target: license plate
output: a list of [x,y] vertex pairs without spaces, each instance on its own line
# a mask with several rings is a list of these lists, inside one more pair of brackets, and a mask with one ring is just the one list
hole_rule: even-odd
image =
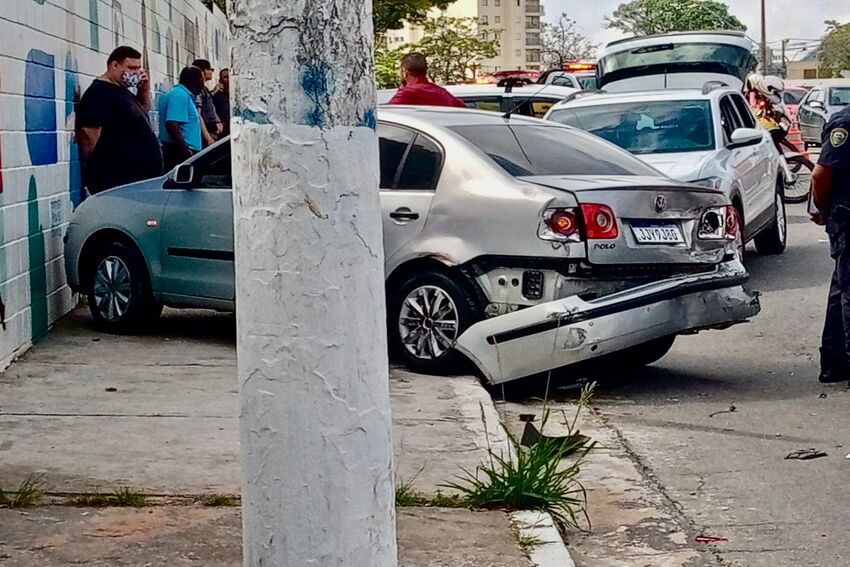
[[675,223],[633,223],[631,227],[636,239],[638,243],[647,244],[670,244],[683,243],[684,239],[680,227]]

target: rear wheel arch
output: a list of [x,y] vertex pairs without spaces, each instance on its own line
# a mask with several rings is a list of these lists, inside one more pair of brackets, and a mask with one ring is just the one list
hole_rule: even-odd
[[411,277],[416,274],[426,272],[436,272],[448,276],[467,288],[471,292],[481,301],[483,297],[482,291],[472,281],[459,267],[451,265],[433,256],[427,256],[410,260],[396,267],[386,279],[385,287],[388,297],[395,292]]

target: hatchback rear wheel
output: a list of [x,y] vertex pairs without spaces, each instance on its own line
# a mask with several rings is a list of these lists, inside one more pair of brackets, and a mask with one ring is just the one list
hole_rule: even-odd
[[390,295],[388,310],[388,322],[389,340],[393,353],[414,370],[435,374],[445,374],[461,370],[466,358],[454,348],[455,342],[468,327],[481,319],[481,311],[473,294],[460,282],[442,272],[425,272],[411,276]]

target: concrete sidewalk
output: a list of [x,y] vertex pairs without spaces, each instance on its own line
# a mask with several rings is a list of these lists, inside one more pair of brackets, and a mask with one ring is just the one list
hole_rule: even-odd
[[[79,310],[60,322],[48,338],[0,376],[0,487],[11,489],[32,473],[42,474],[48,494],[108,491],[125,485],[147,494],[161,496],[158,507],[97,509],[46,505],[22,510],[0,510],[0,563],[4,565],[178,565],[235,566],[241,564],[239,508],[207,508],[183,498],[212,493],[239,494],[238,415],[233,316],[193,312],[167,312],[155,337],[115,337],[92,332],[86,311]],[[505,440],[490,398],[473,377],[451,379],[414,375],[394,369],[390,378],[397,476],[425,493],[434,493],[439,483],[455,479],[461,467],[472,470],[487,458],[487,446],[501,447]],[[402,566],[527,566],[531,563],[514,539],[509,517],[504,513],[432,508],[399,510],[399,541]]]

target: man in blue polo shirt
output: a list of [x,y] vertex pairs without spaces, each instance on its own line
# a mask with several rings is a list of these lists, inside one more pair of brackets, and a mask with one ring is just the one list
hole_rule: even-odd
[[201,124],[196,102],[197,98],[204,86],[204,79],[202,70],[196,67],[186,67],[180,74],[179,83],[159,99],[159,138],[161,143],[165,170],[169,171],[202,149]]

